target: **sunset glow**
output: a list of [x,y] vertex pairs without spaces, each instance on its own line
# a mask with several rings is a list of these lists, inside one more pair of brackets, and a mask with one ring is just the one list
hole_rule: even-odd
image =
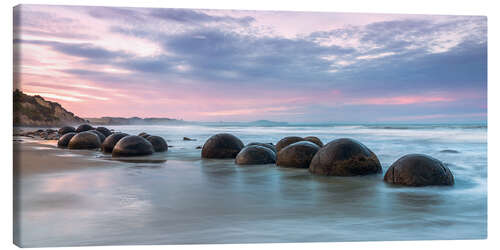
[[486,18],[475,16],[449,16],[282,12],[88,7],[23,5],[14,9],[14,47],[16,51],[15,86],[28,94],[39,95],[49,100],[58,102],[70,111],[82,117],[120,116],[165,117],[197,121],[248,121],[264,119],[277,121],[300,122],[443,121],[486,121],[487,107],[486,46]]

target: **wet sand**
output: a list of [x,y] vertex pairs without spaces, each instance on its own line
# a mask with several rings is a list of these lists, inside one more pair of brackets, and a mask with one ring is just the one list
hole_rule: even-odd
[[[273,164],[245,166],[236,166],[233,159],[223,160],[200,159],[200,150],[194,150],[195,144],[182,145],[193,142],[174,141],[168,152],[141,158],[112,159],[98,151],[57,149],[54,141],[39,141],[24,139],[14,143],[15,167],[18,175],[15,181],[15,232],[17,244],[25,247],[160,244],[307,242],[405,240],[481,239],[486,237],[486,188],[467,178],[469,174],[455,165],[451,166],[456,175],[456,185],[452,187],[407,188],[389,186],[382,181],[383,175],[348,178],[313,176],[305,169],[278,168]],[[391,161],[381,153],[382,164],[385,171]]]
[[86,150],[72,151],[65,149],[56,148],[57,141],[51,140],[39,140],[23,137],[16,137],[13,142],[14,168],[14,175],[26,175],[42,173],[48,173],[68,170],[72,170],[80,168],[112,166],[116,166],[118,163],[101,159],[98,158],[100,153],[97,151]]

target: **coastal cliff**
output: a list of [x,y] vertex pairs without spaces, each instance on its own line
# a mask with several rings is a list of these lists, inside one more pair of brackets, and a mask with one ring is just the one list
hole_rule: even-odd
[[77,116],[63,108],[59,103],[48,101],[38,95],[32,96],[28,95],[17,89],[13,93],[13,122],[14,126],[50,127],[86,123],[87,121]]

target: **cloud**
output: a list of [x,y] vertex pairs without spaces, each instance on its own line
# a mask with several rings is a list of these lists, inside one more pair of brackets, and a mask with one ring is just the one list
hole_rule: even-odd
[[209,15],[200,11],[188,9],[152,9],[149,14],[150,16],[158,18],[169,21],[179,22],[180,23],[193,24],[208,23],[213,22],[234,23],[247,26],[256,20],[252,17],[248,16],[235,18],[237,17],[210,15]]
[[[368,22],[355,26],[329,24],[326,12],[319,27],[337,27],[329,30],[311,31],[297,35],[282,36],[283,32],[273,32],[273,21],[282,18],[293,18],[296,13],[273,13],[273,18],[252,12],[175,9],[146,9],[91,7],[61,7],[52,11],[47,7],[41,10],[31,8],[20,22],[15,22],[15,29],[20,34],[30,36],[16,36],[15,45],[22,49],[24,43],[32,55],[24,54],[20,71],[50,75],[55,71],[60,76],[91,82],[98,87],[139,90],[127,94],[136,98],[138,102],[151,103],[167,90],[169,103],[176,96],[186,96],[193,92],[197,93],[195,100],[204,94],[210,95],[206,109],[199,111],[207,116],[232,116],[259,115],[253,103],[266,103],[257,110],[270,110],[284,106],[279,103],[270,103],[268,99],[299,99],[300,112],[308,116],[342,116],[354,118],[358,115],[369,117],[376,111],[402,117],[408,112],[416,112],[425,107],[440,107],[435,112],[444,113],[461,109],[470,113],[480,113],[485,105],[487,78],[487,42],[485,17],[411,15]],[[98,27],[94,32],[82,32],[72,35],[85,22]],[[448,93],[473,92],[482,98],[458,97]],[[244,105],[235,105],[236,101],[252,95],[259,97]],[[218,96],[228,100],[226,104],[213,104]],[[396,106],[404,106],[406,110],[399,110]],[[43,52],[39,57],[34,56],[39,51]],[[89,97],[74,95],[80,99]],[[302,19],[309,14],[301,13]],[[350,24],[346,18],[343,24]]]

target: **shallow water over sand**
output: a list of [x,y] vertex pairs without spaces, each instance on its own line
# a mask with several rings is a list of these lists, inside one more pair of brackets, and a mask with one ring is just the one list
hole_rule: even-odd
[[[19,180],[20,194],[18,198],[20,221],[18,229],[22,246],[43,246],[209,243],[285,242],[381,240],[459,239],[486,238],[487,162],[486,128],[457,126],[429,127],[342,126],[338,127],[265,127],[153,126],[148,127],[120,126],[113,129],[136,134],[143,131],[165,137],[173,147],[165,154],[157,154],[153,158],[167,161],[133,162],[122,162],[116,166],[85,168],[49,173],[26,175]],[[316,135],[325,142],[342,137],[355,138],[371,148],[379,157],[384,171],[401,156],[408,153],[426,153],[444,161],[455,175],[456,184],[452,187],[407,188],[390,186],[382,181],[383,175],[360,177],[322,177],[310,175],[307,170],[280,168],[273,165],[237,166],[230,160],[202,160],[196,146],[201,145],[209,136],[219,132],[230,132],[238,136],[246,143],[255,141],[275,143],[285,135]],[[73,151],[61,150],[60,155],[73,154]],[[198,141],[182,141],[184,135]],[[448,149],[459,153],[439,152]],[[109,159],[97,153],[95,157]]]

